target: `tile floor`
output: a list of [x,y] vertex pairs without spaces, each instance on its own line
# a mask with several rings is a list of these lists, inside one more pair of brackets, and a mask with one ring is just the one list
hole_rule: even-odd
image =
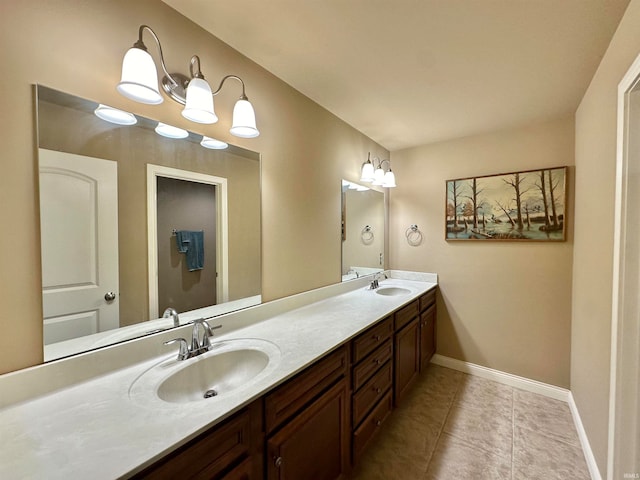
[[460,479],[481,480],[514,480],[591,479],[588,470],[568,405],[563,402],[432,364],[420,379],[402,405],[393,412],[349,479],[354,480],[450,480]]

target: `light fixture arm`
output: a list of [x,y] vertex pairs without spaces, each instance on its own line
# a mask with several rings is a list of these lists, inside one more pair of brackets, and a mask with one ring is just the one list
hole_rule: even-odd
[[248,100],[248,99],[245,93],[245,85],[243,81],[240,77],[236,75],[230,74],[222,78],[218,87],[215,91],[212,92],[212,95],[215,96],[220,93],[221,90],[224,84],[227,79],[234,79],[240,82],[242,87],[242,94],[240,98],[240,99],[244,100]]
[[[390,162],[391,161],[387,159],[379,160],[378,158],[378,168],[380,168],[384,170],[382,166],[384,162],[387,162],[389,166],[389,170],[391,169]],[[376,158],[375,156],[374,159]]]
[[[155,41],[158,47],[160,58],[161,67],[166,77],[172,84],[175,87],[179,86],[179,84],[172,76],[168,71],[165,64],[162,46],[158,37],[151,27],[142,24],[139,28],[139,36],[137,41],[132,45],[136,48],[139,48],[145,51],[149,51],[143,41],[143,34],[144,30],[148,31]],[[192,60],[193,63],[193,57]]]

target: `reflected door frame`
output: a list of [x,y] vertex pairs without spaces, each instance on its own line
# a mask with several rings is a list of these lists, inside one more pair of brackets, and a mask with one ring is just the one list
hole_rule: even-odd
[[640,436],[640,339],[640,302],[638,288],[640,281],[640,248],[637,241],[640,236],[640,222],[636,206],[640,197],[640,102],[640,56],[638,56],[618,85],[618,102],[615,207],[611,353],[607,479],[622,478],[623,474],[638,474],[637,468],[640,463],[640,447],[637,443]]
[[220,177],[168,167],[151,164],[147,164],[147,211],[148,255],[149,315],[150,319],[159,318],[158,303],[158,266],[157,221],[157,177],[163,177],[212,185],[216,186],[217,206],[217,216],[216,267],[217,277],[216,286],[218,303],[229,302],[228,235],[228,222],[227,179]]

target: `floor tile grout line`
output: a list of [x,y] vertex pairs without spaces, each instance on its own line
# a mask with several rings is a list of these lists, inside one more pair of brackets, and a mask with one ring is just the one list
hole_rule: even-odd
[[460,387],[462,375],[457,382],[455,391],[452,396],[449,402],[446,415],[439,429],[436,441],[434,447],[430,453],[427,463],[427,468],[426,472],[428,472],[432,460],[436,450],[440,442],[443,432],[445,426],[456,398],[458,392]]

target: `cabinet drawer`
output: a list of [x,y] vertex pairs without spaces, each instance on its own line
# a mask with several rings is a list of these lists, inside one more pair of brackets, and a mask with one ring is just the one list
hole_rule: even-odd
[[393,377],[392,372],[392,362],[387,362],[357,393],[353,395],[352,413],[353,427],[357,426],[364,417],[385,394],[391,386]]
[[430,306],[435,303],[436,290],[435,288],[422,295],[419,299],[419,305],[420,313],[424,311]]
[[249,411],[245,410],[206,433],[195,439],[142,472],[134,476],[135,479],[199,478],[212,478],[216,477],[242,457],[248,455],[252,449],[251,440],[251,416]]
[[340,349],[319,361],[265,397],[265,424],[266,432],[269,433],[295,414],[307,404],[329,387],[338,379],[347,373],[348,363],[348,347],[341,347]]
[[353,359],[353,363],[357,363],[371,352],[382,344],[385,340],[391,336],[392,332],[392,324],[391,317],[387,317],[376,325],[354,339],[352,345]]
[[353,391],[357,391],[374,373],[392,357],[393,351],[393,343],[391,338],[388,338],[381,346],[367,357],[361,361],[358,365],[354,367],[352,372],[353,386]]
[[382,424],[390,414],[392,409],[392,395],[389,391],[374,410],[369,414],[358,428],[354,431],[352,444],[353,452],[353,465],[357,464],[365,449],[368,444],[372,440]]
[[395,322],[394,327],[395,332],[400,329],[418,315],[419,311],[419,301],[415,300],[395,313],[394,318]]

